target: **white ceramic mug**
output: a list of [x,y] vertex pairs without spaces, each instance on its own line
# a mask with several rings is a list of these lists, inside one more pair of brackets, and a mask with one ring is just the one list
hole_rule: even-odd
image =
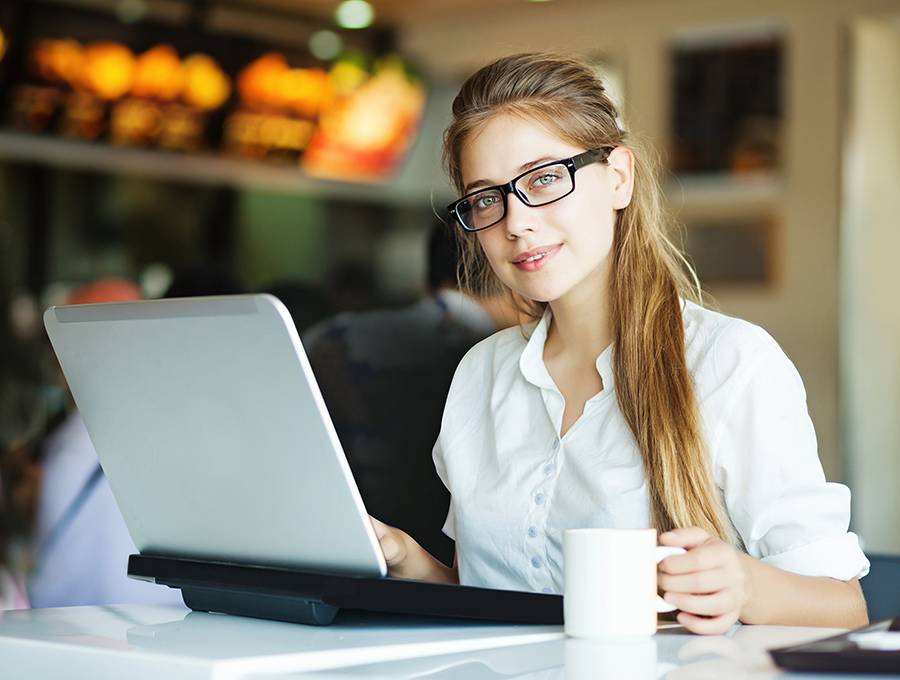
[[657,564],[668,556],[685,553],[683,548],[658,546],[656,529],[609,529],[589,528],[565,530],[563,538],[564,566],[564,627],[567,635],[585,638],[649,636],[657,631],[657,613],[673,611],[677,609],[657,595]]

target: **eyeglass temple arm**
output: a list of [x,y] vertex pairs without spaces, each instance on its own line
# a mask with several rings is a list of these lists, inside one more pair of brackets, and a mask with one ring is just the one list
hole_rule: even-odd
[[573,158],[575,169],[579,169],[591,163],[607,158],[614,147],[610,146],[595,150],[590,150],[578,155]]

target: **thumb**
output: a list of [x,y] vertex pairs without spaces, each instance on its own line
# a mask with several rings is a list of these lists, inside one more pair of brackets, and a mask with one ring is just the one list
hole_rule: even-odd
[[374,529],[386,562],[389,567],[397,565],[405,559],[406,554],[405,545],[402,539],[402,532],[395,528],[385,524],[374,518],[370,517]]
[[392,528],[387,525],[379,520],[369,515],[369,518],[377,537],[379,540]]

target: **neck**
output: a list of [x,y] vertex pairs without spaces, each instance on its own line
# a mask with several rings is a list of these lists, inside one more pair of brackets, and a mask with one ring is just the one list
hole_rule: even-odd
[[553,316],[545,347],[545,357],[551,357],[564,352],[574,359],[593,362],[612,343],[612,329],[609,311],[609,296],[607,272],[606,267],[601,267],[597,272],[560,298],[550,303]]

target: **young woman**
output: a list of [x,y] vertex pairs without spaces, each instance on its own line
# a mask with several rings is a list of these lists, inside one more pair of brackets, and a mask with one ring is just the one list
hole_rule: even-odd
[[444,138],[444,161],[461,198],[449,207],[464,253],[461,284],[476,293],[504,288],[526,305],[536,324],[501,331],[475,346],[460,362],[449,393],[433,460],[453,499],[444,530],[457,544],[453,568],[436,561],[401,530],[373,521],[393,576],[511,589],[561,592],[562,583],[562,530],[575,527],[658,528],[660,543],[688,550],[661,562],[658,581],[666,599],[681,609],[677,619],[692,632],[724,633],[734,622],[843,627],[861,626],[868,618],[858,581],[869,567],[855,534],[849,533],[849,490],[825,481],[800,376],[776,342],[761,327],[705,309],[694,301],[681,254],[668,240],[654,166],[617,122],[617,111],[590,67],[575,60],[548,54],[521,54],[498,60],[470,76],[453,103],[453,119]]

